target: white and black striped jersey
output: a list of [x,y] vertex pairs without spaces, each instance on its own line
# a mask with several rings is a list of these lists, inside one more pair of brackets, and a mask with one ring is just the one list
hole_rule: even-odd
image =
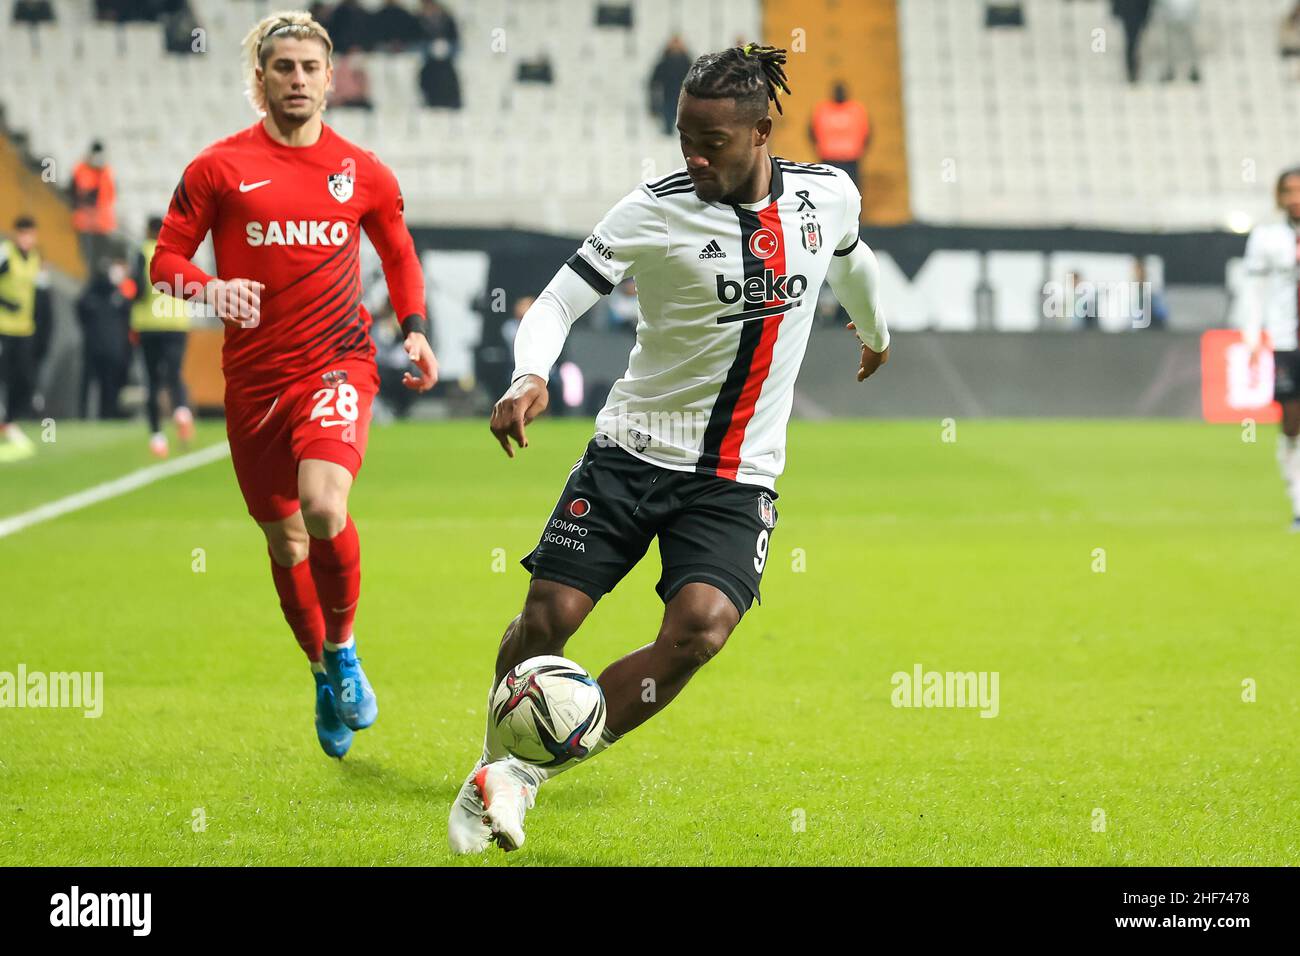
[[1256,336],[1261,328],[1267,332],[1273,349],[1280,351],[1297,350],[1298,305],[1300,301],[1300,233],[1288,222],[1271,222],[1258,225],[1250,232],[1245,253],[1245,265],[1250,285],[1244,324],[1250,337]]
[[614,384],[595,426],[631,453],[662,467],[705,473],[771,488],[784,468],[786,433],[795,384],[812,325],[818,295],[833,256],[849,254],[859,241],[860,192],[846,174],[831,167],[772,158],[771,196],[753,205],[706,202],[697,197],[685,169],[641,185],[613,207],[567,264],[598,293],[607,294],[628,275],[635,279],[639,305],[636,339],[625,374]]

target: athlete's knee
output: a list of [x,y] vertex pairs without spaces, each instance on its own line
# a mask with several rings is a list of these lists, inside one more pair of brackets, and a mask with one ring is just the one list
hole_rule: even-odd
[[535,582],[530,588],[516,631],[522,649],[528,652],[525,656],[559,652],[567,641],[578,628],[593,604],[589,597],[576,589],[565,586],[548,586],[552,582]]
[[738,621],[738,614],[729,600],[719,594],[720,600],[697,603],[679,613],[669,615],[658,638],[668,652],[669,658],[676,668],[688,672],[703,666],[721,651]]
[[311,536],[317,538],[333,538],[343,530],[347,523],[347,494],[339,494],[330,490],[322,489],[317,491],[310,492],[300,498],[300,505],[306,529]]
[[307,559],[309,548],[309,537],[305,528],[287,520],[285,521],[262,525],[272,559],[281,567],[292,567]]

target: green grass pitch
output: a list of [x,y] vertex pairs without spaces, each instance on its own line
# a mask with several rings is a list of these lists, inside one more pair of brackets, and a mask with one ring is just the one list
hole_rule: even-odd
[[[587,421],[539,421],[530,449],[508,462],[480,421],[379,427],[351,503],[363,542],[363,593],[356,632],[382,713],[341,764],[320,754],[312,730],[312,679],[279,614],[260,534],[245,512],[227,459],[0,539],[0,671],[103,671],[105,704],[99,720],[71,710],[0,709],[0,865],[707,864],[1041,865],[1294,864],[1300,857],[1295,808],[1300,802],[1300,641],[1295,612],[1300,537],[1290,536],[1270,428],[1246,443],[1240,429],[1171,422],[968,421],[945,443],[939,421],[794,423],[761,606],[748,614],[724,651],[665,712],[602,756],[543,788],[521,852],[455,860],[444,845],[447,806],[480,748],[486,692],[499,633],[520,607],[528,578],[516,561],[532,544],[591,428]],[[0,518],[149,464],[143,426],[68,426],[32,460],[0,467]],[[598,607],[567,652],[593,671],[653,637],[660,613],[656,551]],[[999,672],[999,712],[891,706],[892,674],[925,670]],[[204,424],[201,438],[219,440],[220,425]]]

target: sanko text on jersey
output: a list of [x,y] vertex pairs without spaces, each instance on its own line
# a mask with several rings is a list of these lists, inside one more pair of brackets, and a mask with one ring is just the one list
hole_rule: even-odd
[[341,246],[347,241],[349,233],[348,223],[344,221],[314,220],[299,220],[286,222],[270,221],[264,225],[254,220],[246,224],[246,239],[249,246],[276,245],[324,245]]

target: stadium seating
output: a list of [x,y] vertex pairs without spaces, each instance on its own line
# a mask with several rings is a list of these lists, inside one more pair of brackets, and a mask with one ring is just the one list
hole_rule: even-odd
[[1143,39],[1143,80],[1131,87],[1123,76],[1123,28],[1110,14],[1109,0],[1023,0],[1025,26],[990,30],[983,26],[984,4],[968,0],[899,0],[912,205],[916,219],[937,223],[1071,225],[1140,229],[1241,228],[1270,210],[1271,181],[1280,168],[1300,161],[1300,90],[1291,65],[1278,56],[1278,26],[1290,0],[1254,0],[1248,3],[1201,3],[1198,29],[1202,82],[1159,82],[1164,29],[1155,16]]
[[[424,108],[417,80],[422,59],[419,53],[365,55],[376,110],[334,109],[326,121],[382,156],[400,178],[411,222],[526,228],[580,234],[635,183],[682,165],[675,138],[662,135],[648,109],[647,79],[669,35],[679,30],[692,53],[733,44],[738,37],[757,37],[761,28],[760,0],[716,0],[705,5],[682,0],[635,4],[634,29],[593,28],[597,0],[533,0],[525,4],[496,0],[448,2],[457,19],[462,45],[456,62],[465,106],[460,112]],[[249,0],[192,0],[207,52],[190,56],[165,55],[161,27],[153,24],[104,25],[91,18],[91,0],[55,0],[57,23],[34,28],[11,29],[8,0],[0,0],[0,57],[6,64],[0,96],[10,128],[27,135],[30,149],[69,170],[94,136],[104,138],[118,180],[122,229],[140,235],[148,215],[163,208],[185,164],[203,145],[252,123],[252,111],[241,94],[239,40],[267,7]],[[551,58],[555,82],[544,86],[514,82],[517,62],[544,53]]]

